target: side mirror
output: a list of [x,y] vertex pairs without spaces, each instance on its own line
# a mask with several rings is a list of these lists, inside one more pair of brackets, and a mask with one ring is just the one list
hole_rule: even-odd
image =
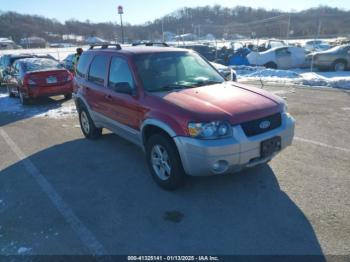
[[128,94],[130,95],[134,95],[134,90],[128,82],[122,82],[118,83],[110,83],[110,88],[114,91],[118,93]]

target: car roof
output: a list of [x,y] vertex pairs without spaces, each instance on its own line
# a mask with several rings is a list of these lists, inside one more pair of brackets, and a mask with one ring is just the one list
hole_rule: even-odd
[[85,51],[84,53],[101,53],[99,52],[106,53],[118,53],[126,55],[130,55],[149,54],[155,53],[176,52],[189,52],[189,50],[187,49],[169,47],[149,46],[135,46],[131,47],[122,47],[122,49],[111,48],[107,48],[103,49],[99,48]]

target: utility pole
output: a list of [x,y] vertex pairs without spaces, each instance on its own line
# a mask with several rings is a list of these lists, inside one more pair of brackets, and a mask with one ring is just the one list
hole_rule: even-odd
[[[315,40],[319,38],[321,31],[322,21],[321,23],[320,17],[318,21],[318,26],[316,38],[314,41],[313,46],[313,52],[314,52],[316,48],[315,47]],[[311,64],[311,72],[313,72],[314,67],[313,63],[314,65],[314,55],[312,55]]]
[[162,40],[164,44],[165,41],[164,28],[164,20],[162,17],[162,24],[161,22],[162,28]]
[[123,10],[123,6],[119,5],[121,6],[118,6],[118,13],[120,16],[121,31],[122,35],[122,44],[124,44],[124,31],[123,24],[122,15],[124,14]]

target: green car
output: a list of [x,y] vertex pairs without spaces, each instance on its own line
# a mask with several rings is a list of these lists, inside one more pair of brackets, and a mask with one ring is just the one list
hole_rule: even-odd
[[309,60],[312,64],[312,59],[313,61],[313,65],[319,69],[323,70],[325,69],[329,70],[330,69],[336,71],[342,71],[349,70],[350,68],[350,44],[345,44],[347,45],[343,45],[337,46],[325,51],[313,53],[308,55],[307,60]]

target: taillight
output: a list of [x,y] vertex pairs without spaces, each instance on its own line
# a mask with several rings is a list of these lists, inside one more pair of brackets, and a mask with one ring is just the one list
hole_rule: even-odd
[[23,80],[23,85],[25,86],[32,87],[36,87],[37,85],[37,83],[32,79],[31,79],[30,75],[26,75]]
[[69,82],[73,80],[73,76],[74,77],[72,73],[68,72],[67,71],[68,75],[66,77],[66,82]]

